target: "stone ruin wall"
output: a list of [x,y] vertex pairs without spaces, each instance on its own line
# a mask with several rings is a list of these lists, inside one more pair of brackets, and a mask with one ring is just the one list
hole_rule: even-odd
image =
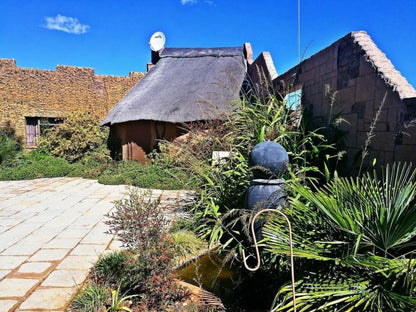
[[76,111],[87,111],[102,120],[116,103],[143,77],[144,73],[131,73],[125,77],[116,76],[96,75],[94,69],[70,66],[57,65],[56,70],[46,70],[17,67],[14,59],[0,59],[0,126],[10,120],[18,135],[25,143],[25,117],[65,117]]
[[[370,153],[364,162],[364,166],[369,165],[376,157],[378,165],[401,161],[416,161],[416,127],[407,127],[414,115],[409,111],[409,107],[385,81],[367,59],[359,46],[353,42],[351,37],[346,36],[325,49],[314,55],[274,80],[274,87],[281,92],[297,86],[302,86],[302,106],[311,112],[316,127],[326,126],[331,113],[333,117],[339,113],[347,121],[341,124],[341,129],[347,131],[345,143],[346,158],[344,164],[346,170],[357,169],[361,161],[361,153],[366,141],[370,126],[385,95],[386,99],[375,128],[374,136],[369,147]],[[328,88],[335,96],[335,102],[332,109],[330,96],[327,92]]]

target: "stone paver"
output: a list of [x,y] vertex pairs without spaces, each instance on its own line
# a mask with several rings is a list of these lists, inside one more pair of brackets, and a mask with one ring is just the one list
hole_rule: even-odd
[[12,310],[12,308],[20,301],[14,300],[0,300],[0,311],[8,311]]
[[30,261],[56,261],[61,260],[71,251],[68,249],[41,249],[28,259]]
[[4,278],[0,283],[0,293],[2,297],[20,297],[24,296],[27,292],[37,284],[41,281],[34,279],[12,278]]
[[49,268],[50,268],[52,264],[49,262],[27,262],[20,266],[20,267],[17,272],[18,273],[39,274],[44,272]]
[[64,269],[72,269],[88,271],[92,266],[99,256],[101,254],[94,254],[96,255],[82,256],[73,256],[71,255],[67,257],[57,266],[57,270]]
[[0,280],[4,277],[10,273],[11,273],[11,270],[5,270],[1,269],[0,272]]
[[17,267],[27,259],[27,257],[23,256],[8,256],[6,255],[4,256],[0,254],[0,269],[4,270],[5,269],[13,269]]
[[[87,277],[89,270],[102,254],[120,247],[120,243],[107,233],[108,226],[104,224],[105,216],[113,207],[113,201],[125,197],[129,191],[124,185],[114,186],[101,185],[97,181],[78,178],[54,178],[23,181],[0,181],[0,311],[49,311],[62,312],[66,310],[70,301]],[[159,198],[168,218],[174,218],[183,213],[182,208],[190,202],[193,193],[182,191],[168,191],[152,190],[151,198]]]
[[[87,276],[88,271],[87,269],[81,270],[71,270],[64,269],[60,270],[54,270],[44,281],[40,286],[47,287],[79,287],[84,281]],[[91,262],[90,265],[91,267]]]
[[34,291],[31,295],[26,301],[22,303],[19,310],[22,311],[35,310],[37,309],[38,311],[55,309],[56,310],[64,310],[65,308],[67,298],[71,296],[73,292],[73,287],[69,288],[52,288],[38,289]]

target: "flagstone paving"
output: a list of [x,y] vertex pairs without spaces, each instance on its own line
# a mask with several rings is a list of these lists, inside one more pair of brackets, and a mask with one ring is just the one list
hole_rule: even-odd
[[[121,185],[115,186],[101,185],[97,181],[78,178],[53,178],[22,181],[0,181],[0,311],[48,311],[61,312],[66,310],[70,301],[86,278],[89,270],[103,252],[118,248],[119,244],[112,235],[106,234],[108,227],[104,222],[107,214],[113,209],[113,201],[125,197],[128,193],[128,187]],[[174,218],[179,214],[184,213],[183,209],[192,199],[192,193],[185,191],[168,191],[152,190],[151,197],[160,199],[160,204],[168,218]]]

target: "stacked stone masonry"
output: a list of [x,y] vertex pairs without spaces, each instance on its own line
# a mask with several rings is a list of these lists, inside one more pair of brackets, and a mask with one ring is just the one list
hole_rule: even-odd
[[[376,46],[365,32],[355,32],[347,35],[278,77],[274,81],[274,88],[282,93],[301,87],[302,91],[302,104],[305,109],[310,111],[316,127],[325,126],[330,118],[340,113],[345,121],[341,125],[341,129],[347,131],[345,145],[346,157],[344,165],[347,171],[359,167],[362,150],[364,146],[373,120],[381,106],[380,116],[377,121],[373,138],[369,147],[370,154],[365,160],[366,166],[376,158],[378,164],[382,165],[396,161],[416,161],[416,127],[408,127],[415,121],[416,113],[416,92],[410,84],[400,74],[386,57]],[[333,94],[335,99],[334,105],[330,106]],[[381,108],[384,96],[385,100]]]
[[94,69],[59,65],[53,70],[34,69],[17,67],[14,59],[0,59],[0,126],[9,121],[16,130],[17,135],[22,138],[23,142],[26,142],[26,117],[64,118],[76,111],[86,111],[99,118],[103,119],[111,108],[145,75],[141,73],[130,73],[127,77],[96,75]]

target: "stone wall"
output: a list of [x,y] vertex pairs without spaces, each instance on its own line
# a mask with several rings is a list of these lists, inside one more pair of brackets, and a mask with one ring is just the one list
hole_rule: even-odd
[[[385,96],[386,97],[374,130],[374,136],[369,147],[370,153],[363,165],[369,165],[376,157],[378,165],[399,161],[416,161],[416,133],[413,127],[407,127],[414,117],[411,111],[411,101],[401,99],[398,93],[386,82],[385,78],[369,60],[364,50],[349,34],[328,47],[302,62],[274,80],[274,88],[283,94],[302,86],[302,106],[312,114],[315,127],[326,126],[329,119],[339,113],[346,121],[341,124],[341,129],[347,131],[345,142],[346,157],[344,163],[344,171],[348,172],[359,167],[361,160],[361,153],[370,130],[370,126]],[[331,105],[331,95],[335,95],[335,102]]]
[[69,66],[58,65],[55,70],[48,70],[24,68],[17,67],[15,61],[11,59],[0,59],[0,125],[10,120],[18,135],[25,141],[25,123],[26,117],[47,117],[51,118],[64,117],[77,110],[87,111],[96,116],[103,119],[111,108],[145,75],[141,73],[130,73],[128,77],[96,75],[94,69]]

